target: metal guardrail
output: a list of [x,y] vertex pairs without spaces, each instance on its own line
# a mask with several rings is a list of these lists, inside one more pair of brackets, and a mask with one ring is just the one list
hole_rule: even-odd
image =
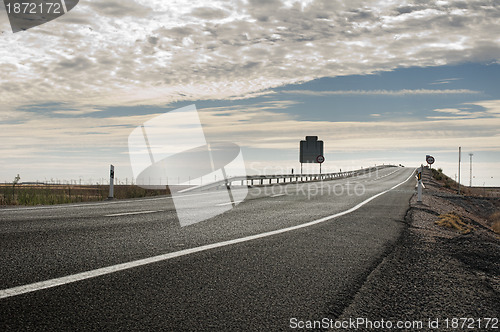
[[236,183],[242,186],[260,186],[278,184],[284,184],[304,182],[311,182],[337,179],[357,176],[376,171],[389,167],[398,167],[393,165],[383,165],[374,167],[345,172],[318,174],[291,174],[269,175],[262,175],[240,176],[229,177],[225,179],[185,189],[179,192],[183,193],[196,190],[202,190],[225,186],[230,187]]

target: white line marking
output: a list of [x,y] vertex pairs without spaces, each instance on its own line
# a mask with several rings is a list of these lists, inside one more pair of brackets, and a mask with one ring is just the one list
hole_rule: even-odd
[[129,215],[147,214],[151,213],[162,212],[163,210],[154,210],[149,211],[143,211],[129,212],[113,214],[103,215],[106,217],[122,216]]
[[280,194],[276,194],[269,197],[278,197],[287,195],[282,193]]
[[184,189],[177,191],[180,193],[188,192],[201,187],[204,185],[197,185],[195,186],[194,186]]
[[350,213],[357,210],[369,202],[382,195],[398,187],[406,182],[413,176],[413,171],[406,180],[390,188],[367,199],[353,207],[347,210],[303,224],[281,229],[245,237],[178,251],[134,261],[97,269],[62,277],[29,284],[6,289],[0,290],[0,299],[37,291],[62,285],[101,276],[128,269],[166,260],[191,254],[212,249],[245,242],[287,232],[298,229],[304,228],[324,222]]
[[228,205],[237,204],[242,202],[242,200],[238,201],[224,203],[216,204],[216,206],[223,206]]

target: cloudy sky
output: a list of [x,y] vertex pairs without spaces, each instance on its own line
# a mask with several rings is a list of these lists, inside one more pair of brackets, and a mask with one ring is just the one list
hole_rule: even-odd
[[83,0],[67,14],[53,21],[26,31],[12,33],[4,6],[0,4],[0,67],[0,181],[10,181],[19,173],[22,181],[58,179],[67,180],[99,181],[107,177],[109,164],[114,164],[119,181],[131,180],[132,173],[127,146],[128,135],[138,126],[160,114],[195,103],[207,135],[214,139],[230,141],[241,145],[249,173],[298,169],[298,143],[307,135],[318,135],[325,143],[325,170],[354,169],[375,164],[390,163],[419,166],[430,153],[436,158],[436,167],[441,167],[453,178],[457,172],[458,146],[463,148],[463,182],[469,182],[469,153],[474,153],[474,185],[500,185],[500,3],[494,0],[462,1],[399,1],[265,0],[230,1]]

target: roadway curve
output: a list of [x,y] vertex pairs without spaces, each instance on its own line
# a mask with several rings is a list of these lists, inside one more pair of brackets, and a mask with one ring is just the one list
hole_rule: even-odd
[[[413,169],[392,167],[354,178],[299,185],[292,184],[269,187],[251,188],[246,200],[230,211],[206,221],[186,227],[179,227],[172,199],[168,197],[46,207],[0,209],[0,282],[0,330],[176,330],[287,330],[291,318],[307,319],[336,318],[350,302],[368,275],[390,250],[404,227],[404,217],[414,188]],[[214,193],[195,193],[205,206],[211,206]],[[55,287],[37,289],[36,283],[57,279],[62,283]],[[71,277],[89,271],[90,276],[74,283]],[[112,272],[114,265],[125,264],[120,271]],[[104,267],[104,272],[95,276],[91,272]],[[154,262],[140,261],[155,256]],[[21,291],[26,284],[34,289]],[[201,247],[205,250],[188,250]]]

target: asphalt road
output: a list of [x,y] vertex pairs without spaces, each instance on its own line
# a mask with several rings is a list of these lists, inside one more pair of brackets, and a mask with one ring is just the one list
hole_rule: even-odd
[[[251,188],[246,200],[231,210],[205,221],[180,228],[172,199],[168,197],[47,207],[0,209],[0,330],[156,330],[179,331],[225,330],[264,331],[289,329],[291,318],[306,319],[336,318],[350,302],[368,275],[390,250],[403,228],[402,222],[415,186],[412,169],[392,167],[356,178],[341,179],[320,183],[296,184]],[[202,206],[217,208],[215,192],[185,194],[196,196]],[[58,278],[61,285],[42,289],[34,284]],[[30,285],[34,288],[24,293],[20,286]],[[200,206],[192,206],[194,214]],[[157,257],[150,261],[140,261],[151,257]],[[74,281],[75,274],[83,280]],[[103,268],[100,274],[91,272]]]

